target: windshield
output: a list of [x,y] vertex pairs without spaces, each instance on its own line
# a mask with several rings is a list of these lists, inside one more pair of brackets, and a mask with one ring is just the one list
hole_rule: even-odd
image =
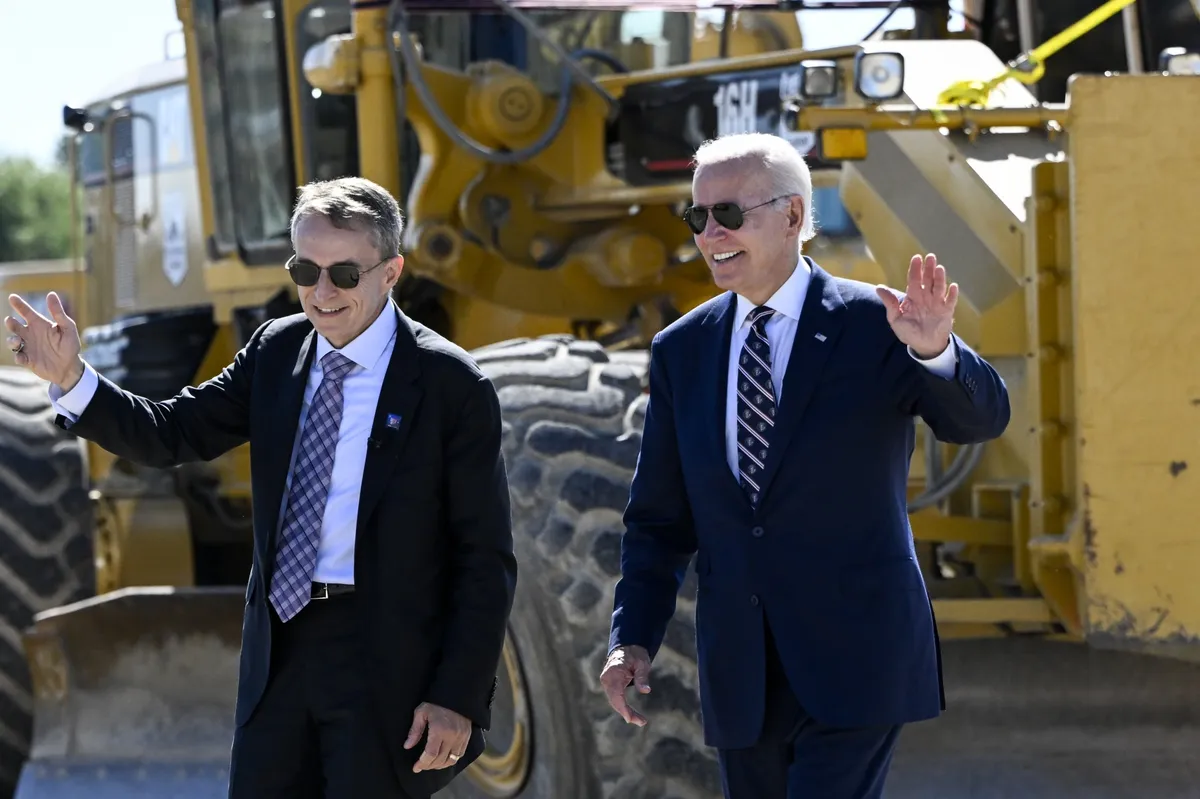
[[287,96],[283,70],[282,23],[277,0],[198,0],[195,5],[195,27],[199,50],[211,184],[213,188],[217,229],[215,237],[218,251],[227,254],[236,248],[248,264],[279,263],[290,253],[289,223],[296,182],[293,176]]
[[[110,110],[104,103],[88,109],[90,118],[95,121],[91,129],[79,137],[78,166],[79,180],[84,187],[91,188],[104,185],[109,177],[106,168],[105,116]],[[112,177],[114,181],[131,177],[133,170],[133,128],[131,117],[121,117],[111,121],[112,159]]]

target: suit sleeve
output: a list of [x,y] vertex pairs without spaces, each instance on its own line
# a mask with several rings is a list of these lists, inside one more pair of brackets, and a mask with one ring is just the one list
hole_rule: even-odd
[[60,413],[56,420],[58,426],[92,442],[114,455],[149,467],[167,468],[186,462],[211,460],[249,440],[249,408],[253,375],[262,333],[269,322],[255,332],[247,344],[221,373],[195,387],[185,388],[173,398],[163,401],[154,401],[124,390],[102,375],[97,375],[94,392],[76,419]]
[[616,585],[608,651],[620,646],[637,645],[645,647],[653,660],[662,643],[667,626],[676,609],[676,599],[697,543],[679,455],[673,408],[674,398],[665,367],[661,341],[657,339],[651,346],[649,374],[649,395],[640,452],[624,517],[626,530],[622,542],[621,567],[622,576]]
[[451,431],[445,456],[448,525],[452,577],[450,586],[447,629],[436,674],[427,696],[429,702],[459,713],[485,729],[490,726],[490,702],[516,587],[517,564],[514,552],[508,482],[502,454],[502,417],[498,398],[492,382],[483,376],[472,386],[460,412],[449,421]]
[[894,339],[889,354],[889,367],[901,374],[901,405],[907,413],[921,416],[939,441],[956,444],[980,443],[998,438],[1003,434],[1010,420],[1011,412],[1007,387],[995,369],[953,333],[948,347],[953,348],[955,362],[945,364],[945,376],[924,362],[917,361],[905,345]]

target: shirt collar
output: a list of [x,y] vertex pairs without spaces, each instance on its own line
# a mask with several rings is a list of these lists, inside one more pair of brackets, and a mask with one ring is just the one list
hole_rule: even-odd
[[[338,352],[369,372],[378,365],[387,345],[397,331],[396,305],[390,299],[369,327]],[[318,361],[335,348],[324,336],[318,334],[316,358]]]
[[[804,303],[811,276],[811,268],[806,258],[801,257],[792,273],[784,283],[764,304],[772,308],[775,312],[794,320],[798,320]],[[739,294],[737,298],[737,327],[744,325],[748,316],[757,306],[750,300]]]

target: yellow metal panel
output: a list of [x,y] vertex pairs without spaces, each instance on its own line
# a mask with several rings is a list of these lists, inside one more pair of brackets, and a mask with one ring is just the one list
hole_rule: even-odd
[[[921,241],[905,224],[896,211],[853,164],[847,164],[842,167],[840,187],[842,201],[862,233],[873,257],[879,262],[882,278],[878,281],[900,289],[905,285],[908,263],[913,254],[931,251],[930,242]],[[960,297],[955,320],[955,331],[973,346],[980,344],[980,317],[968,294],[962,293]]]
[[186,509],[177,497],[147,497],[135,499],[115,499],[100,497],[95,507],[97,515],[96,555],[97,567],[97,592],[101,593],[134,585],[192,585],[194,572],[190,531]]
[[303,53],[297,53],[297,28],[296,19],[311,4],[311,0],[283,0],[282,5],[283,16],[286,21],[282,27],[283,35],[282,43],[287,67],[280,70],[280,74],[287,87],[286,95],[290,119],[290,146],[293,163],[294,174],[299,177],[304,175],[304,158],[306,131],[302,114],[302,107],[298,99],[299,93],[308,90],[303,75],[291,65],[301,63]]
[[690,58],[693,63],[725,57],[738,57],[776,50],[782,47],[790,49],[803,47],[803,38],[796,13],[792,11],[759,11],[740,10],[733,12],[733,18],[725,45],[725,52],[722,56],[723,21],[694,14],[694,38],[691,45]]
[[[227,497],[250,497],[250,448],[247,444],[238,447],[220,456],[211,463],[220,480],[220,493]],[[214,336],[205,357],[192,381],[192,385],[197,385],[212,378],[235,359],[238,349],[232,324],[224,320],[218,322]]]
[[858,160],[866,158],[868,149],[866,132],[865,128],[847,127],[827,128],[817,131],[819,150],[822,159],[829,161]]
[[1001,623],[1012,622],[1035,623],[1049,623],[1054,620],[1043,600],[1036,598],[1015,598],[1013,599],[945,599],[933,601],[934,611],[939,624],[968,623]]
[[45,304],[47,295],[52,291],[57,292],[64,303],[64,307],[81,328],[85,326],[88,315],[88,307],[84,297],[83,273],[76,271],[76,263],[69,259],[0,263],[0,296],[6,297],[12,293],[19,294],[34,307],[44,313],[48,313]]
[[1200,630],[1200,536],[1196,536],[1200,462],[1200,382],[1192,354],[1200,348],[1197,297],[1200,292],[1200,237],[1196,237],[1195,191],[1200,182],[1200,151],[1194,144],[1200,113],[1193,80],[1146,75],[1113,77],[1077,76],[1071,87],[1070,155],[1073,210],[1075,369],[1079,430],[1076,440],[1079,475],[1077,494],[1084,545],[1087,598],[1084,616],[1090,638],[1101,641],[1193,642]]
[[470,350],[508,339],[528,336],[533,337],[548,334],[569,334],[573,332],[568,321],[562,317],[528,314],[463,294],[456,293],[447,295],[444,302],[451,319],[455,342],[466,349]]
[[181,23],[185,42],[185,54],[191,126],[190,131],[193,137],[195,164],[198,186],[197,198],[201,228],[205,236],[216,230],[215,214],[210,179],[207,128],[208,120],[205,115],[202,92],[200,48],[193,22],[193,8],[191,0],[176,0],[177,16]]
[[[132,267],[136,269],[134,309],[159,311],[204,305],[210,301],[205,283],[204,266],[206,260],[205,239],[197,186],[197,173],[193,167],[162,170],[152,177],[143,172],[135,179],[134,192],[139,220],[144,217],[150,224],[144,226],[140,224],[133,228],[134,246]],[[186,244],[186,269],[176,286],[167,271],[168,254],[164,249],[164,243],[172,232],[182,236]],[[182,231],[168,231],[182,223]],[[159,128],[165,127],[164,122],[157,122]],[[144,125],[139,119],[135,124]]]
[[[396,197],[401,197],[401,182],[399,147],[400,137],[396,129],[397,100],[388,48],[391,38],[386,27],[387,5],[354,7],[353,28],[358,48],[360,70],[356,107],[361,175],[381,185]],[[293,123],[293,131],[303,131],[298,112],[297,91],[291,92],[293,113],[297,115]],[[293,38],[289,32],[289,63],[296,63]],[[300,143],[298,139],[293,149],[300,154]],[[296,174],[303,174],[298,165]],[[300,5],[293,0],[290,5]]]
[[1025,297],[1018,291],[1010,295],[995,306],[979,320],[979,329],[977,341],[988,354],[994,356],[999,355],[1023,357],[1027,351],[1027,343],[1025,319]]
[[996,280],[997,288],[991,289],[998,299],[1017,289],[1017,277],[1020,273],[1022,247],[1021,228],[1024,201],[1028,193],[1028,177],[1034,159],[1043,157],[1054,148],[1044,145],[1038,147],[1036,134],[1028,136],[1014,133],[994,134],[972,141],[958,132],[948,136],[921,131],[917,132],[879,133],[875,137],[887,136],[895,147],[910,160],[914,169],[945,202],[954,208],[965,228],[963,235],[971,234],[978,239],[977,247],[995,259],[995,266],[1004,268],[1012,279],[1012,283]]
[[1008,521],[940,515],[935,509],[929,508],[910,515],[914,539],[920,541],[953,541],[976,545],[995,546],[1010,546],[1012,541],[1011,525]]
[[[804,245],[804,253],[813,259],[827,271],[836,276],[872,284],[887,283],[887,276],[878,262],[871,255],[862,239],[836,239],[819,236]],[[818,219],[818,233],[820,233],[820,223]]]

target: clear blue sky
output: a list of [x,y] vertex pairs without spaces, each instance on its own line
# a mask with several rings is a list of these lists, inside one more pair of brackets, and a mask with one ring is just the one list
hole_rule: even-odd
[[[45,164],[51,163],[62,129],[61,107],[65,104],[81,105],[121,75],[164,58],[164,37],[180,27],[176,17],[174,0],[0,0],[0,74],[3,78],[4,120],[0,128],[0,156],[27,155]],[[171,47],[181,46],[177,36]]]
[[[164,58],[166,36],[179,28],[174,0],[0,0],[0,74],[4,81],[5,121],[0,127],[0,156],[27,155],[46,165],[52,161],[61,131],[61,106],[66,103],[79,105],[91,99],[113,80],[130,71]],[[800,18],[807,46],[815,48],[856,42],[872,28],[883,11],[805,11]],[[894,15],[888,27],[910,26],[912,13],[901,11]],[[170,47],[178,49],[182,41],[176,36]]]

